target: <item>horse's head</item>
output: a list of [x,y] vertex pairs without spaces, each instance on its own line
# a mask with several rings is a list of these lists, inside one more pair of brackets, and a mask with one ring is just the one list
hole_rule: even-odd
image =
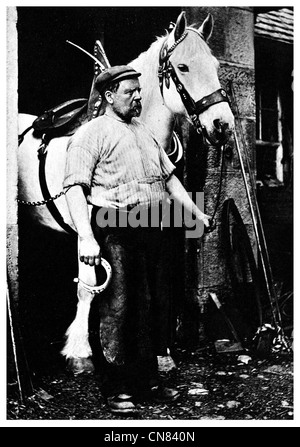
[[222,144],[227,140],[234,127],[234,118],[229,105],[226,92],[221,88],[218,76],[218,61],[212,54],[207,44],[213,29],[213,20],[210,14],[199,28],[187,27],[184,11],[179,16],[173,29],[164,40],[160,54],[160,65],[159,70],[160,86],[165,105],[175,114],[184,114],[193,122],[198,132],[202,131],[205,137],[214,145]]

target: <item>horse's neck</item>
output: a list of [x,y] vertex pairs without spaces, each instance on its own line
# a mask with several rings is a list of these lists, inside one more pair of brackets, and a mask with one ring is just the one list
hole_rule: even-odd
[[172,113],[164,106],[161,98],[160,101],[154,101],[150,103],[143,104],[143,110],[141,115],[141,119],[146,125],[150,127],[156,138],[162,146],[166,152],[169,152],[170,145],[172,134],[174,127],[174,117]]
[[158,41],[153,44],[147,52],[143,53],[135,60],[129,64],[142,74],[141,80],[142,94],[142,107],[141,119],[145,124],[149,126],[157,139],[165,150],[167,153],[169,150],[175,121],[173,113],[165,106],[160,90],[157,72],[158,58],[158,51],[162,44]]

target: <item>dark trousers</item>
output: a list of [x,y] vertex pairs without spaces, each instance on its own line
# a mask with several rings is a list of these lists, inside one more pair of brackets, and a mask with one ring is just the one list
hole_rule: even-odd
[[111,264],[113,273],[111,282],[107,288],[99,297],[100,325],[100,338],[104,359],[104,372],[102,386],[102,392],[107,396],[123,392],[138,393],[156,384],[158,380],[157,363],[157,355],[165,355],[170,342],[170,317],[171,313],[169,269],[164,256],[168,243],[168,239],[160,227],[134,228],[129,227],[123,228],[108,226],[101,228],[97,225],[96,212],[96,207],[93,213],[92,221],[94,234],[101,246],[102,256]]

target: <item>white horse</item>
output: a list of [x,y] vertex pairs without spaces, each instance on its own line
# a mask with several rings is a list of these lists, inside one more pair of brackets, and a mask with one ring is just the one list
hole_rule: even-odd
[[[142,100],[143,108],[141,119],[151,127],[156,136],[168,154],[173,133],[176,116],[184,117],[194,125],[214,145],[225,141],[234,126],[234,119],[227,100],[225,91],[221,89],[218,77],[218,62],[209,49],[207,42],[213,30],[213,20],[209,14],[200,27],[187,26],[185,13],[181,13],[178,17],[173,29],[155,40],[150,47],[135,60],[130,62],[131,66],[141,73],[140,82],[142,89]],[[91,303],[94,297],[94,292],[86,289],[79,282],[77,291],[78,301],[76,317],[66,332],[66,341],[62,353],[74,374],[93,371],[92,352],[88,337],[89,335],[88,320]],[[41,141],[31,131],[26,134],[18,152],[19,186],[19,200],[29,202],[43,201],[38,175],[39,165],[37,154]],[[47,149],[47,162],[45,169],[48,188],[53,196],[59,195],[62,190],[68,136],[51,139]],[[26,209],[35,223],[61,232],[65,230],[55,220],[46,206],[28,206]],[[78,279],[94,287],[97,283],[94,268],[86,265],[78,260]],[[64,194],[55,199],[55,204],[65,223],[74,229]],[[20,114],[19,132],[21,133],[30,126],[36,117],[31,115]]]

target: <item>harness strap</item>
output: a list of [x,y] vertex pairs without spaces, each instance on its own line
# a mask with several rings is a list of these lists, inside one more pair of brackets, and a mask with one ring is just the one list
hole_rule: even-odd
[[225,90],[221,88],[217,90],[211,94],[204,97],[200,100],[195,103],[195,113],[199,114],[213,105],[222,102],[228,102],[229,104],[229,99],[227,94]]
[[47,207],[52,216],[61,227],[68,233],[77,237],[76,231],[72,229],[69,225],[65,223],[60,213],[55,204],[51,199],[51,195],[48,188],[46,180],[45,169],[46,162],[47,152],[46,148],[49,142],[46,138],[45,134],[42,139],[42,143],[38,151],[39,165],[39,176],[40,186],[43,197],[46,202]]
[[33,127],[32,125],[30,126],[23,131],[19,136],[18,134],[18,145],[19,145],[23,142],[24,138],[24,137]]
[[184,86],[180,81],[172,64],[169,61],[170,67],[170,73],[173,81],[179,94],[180,94],[182,101],[189,115],[193,115],[195,112],[195,101],[193,100]]
[[168,50],[167,45],[167,38],[165,41],[161,49],[159,56],[159,65],[158,70],[159,84],[162,97],[163,97],[163,81],[165,81],[166,87],[169,88],[170,86],[170,77],[171,67],[173,68],[170,63],[169,58],[172,53],[179,44],[186,38],[187,34],[187,32],[185,32]]
[[197,130],[201,128],[198,116],[200,114],[206,110],[213,105],[221,102],[225,102],[229,103],[229,99],[227,94],[225,90],[221,88],[210,94],[195,102],[179,79],[173,66],[169,61],[170,66],[169,70],[173,81],[184,105]]

